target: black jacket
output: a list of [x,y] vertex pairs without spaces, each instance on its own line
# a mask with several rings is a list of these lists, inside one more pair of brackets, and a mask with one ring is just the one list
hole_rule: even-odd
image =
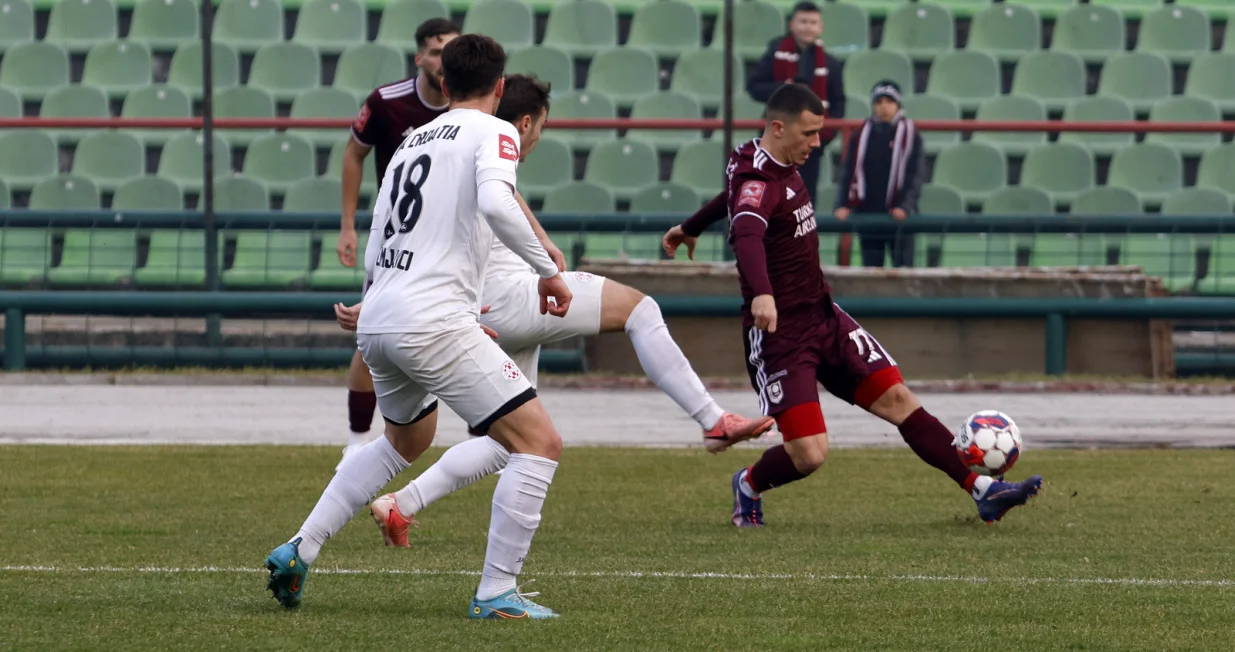
[[[746,85],[749,95],[758,102],[766,103],[773,92],[785,82],[774,80],[774,56],[784,35],[770,41],[764,54],[757,64]],[[845,118],[846,98],[843,80],[843,63],[825,51],[825,59],[828,72],[827,86],[828,102],[828,116],[832,118]],[[814,55],[812,53],[799,59],[799,69],[794,81],[809,86],[813,85],[814,73]]]
[[[898,207],[911,214],[917,213],[923,178],[923,144],[920,132],[915,131],[912,151],[907,162],[904,185],[895,193],[893,206],[886,206],[886,195],[891,174],[892,158],[891,142],[895,134],[895,124],[875,120],[870,133],[864,167],[866,182],[866,193],[862,204],[852,209],[858,213],[886,213]],[[842,173],[836,195],[835,208],[847,206],[849,190],[853,182],[860,138],[860,130],[855,130],[850,137],[842,167]]]

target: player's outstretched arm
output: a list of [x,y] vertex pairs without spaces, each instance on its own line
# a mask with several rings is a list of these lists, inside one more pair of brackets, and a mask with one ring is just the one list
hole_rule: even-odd
[[536,218],[528,205],[519,192],[516,189],[515,196],[531,227],[546,251],[561,272],[567,271],[567,267],[565,258],[562,252],[551,239]]
[[541,277],[539,288],[541,303],[541,313],[562,316],[567,313],[572,296],[560,274],[558,267],[548,255],[523,212],[510,184],[501,179],[490,179],[482,182],[478,189],[478,207],[499,240],[517,255],[534,268]]
[[342,176],[342,218],[339,238],[336,250],[340,263],[347,267],[355,267],[357,260],[358,237],[355,228],[355,216],[363,174],[363,164],[371,149],[362,145],[349,135],[343,161]]
[[712,224],[728,216],[727,201],[728,191],[723,191],[708,202],[682,224],[671,228],[662,239],[662,246],[667,256],[675,258],[677,248],[684,244],[687,248],[688,257],[693,260],[698,236]]

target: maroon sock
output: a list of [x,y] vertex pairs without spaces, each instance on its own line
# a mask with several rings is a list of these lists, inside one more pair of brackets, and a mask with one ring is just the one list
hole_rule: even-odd
[[899,426],[899,430],[908,445],[926,463],[944,472],[965,490],[970,491],[976,475],[971,472],[960,459],[953,444],[953,435],[942,423],[920,406]]
[[759,493],[805,478],[807,474],[802,474],[795,466],[790,456],[783,445],[779,445],[766,450],[760,460],[750,467],[748,474],[747,481],[755,491]]
[[360,433],[370,431],[376,407],[376,392],[360,392],[348,390],[348,411],[349,425],[352,432]]

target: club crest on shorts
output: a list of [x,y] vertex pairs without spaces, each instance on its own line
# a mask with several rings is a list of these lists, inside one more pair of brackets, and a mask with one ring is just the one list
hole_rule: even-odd
[[588,282],[595,278],[593,274],[585,272],[575,272],[574,275],[577,281],[582,282]]
[[758,207],[761,203],[762,198],[766,188],[766,183],[759,181],[747,181],[742,186],[739,192],[738,206],[747,205]]
[[499,134],[499,158],[518,162],[519,158],[519,151],[515,141],[508,136],[503,134]]
[[521,378],[521,373],[517,365],[508,359],[503,365],[502,374],[505,379],[510,382],[515,382]]
[[783,399],[783,390],[780,382],[776,381],[768,385],[767,388],[768,399],[775,404],[779,404]]

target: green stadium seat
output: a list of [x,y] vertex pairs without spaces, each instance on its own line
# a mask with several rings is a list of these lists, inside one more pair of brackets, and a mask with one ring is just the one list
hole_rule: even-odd
[[[201,192],[204,174],[203,159],[203,137],[200,132],[193,131],[178,134],[168,140],[163,147],[156,173],[175,182],[188,192]],[[214,174],[216,179],[229,174],[231,166],[231,149],[221,137],[216,134],[213,137],[213,154]]]
[[[770,40],[785,33],[786,18],[784,13],[777,5],[761,0],[745,0],[734,3],[733,47],[736,54],[745,61],[754,61],[762,56]],[[714,49],[724,49],[723,31],[723,22],[718,21],[709,46]],[[829,52],[833,48],[829,42]]]
[[[203,288],[206,280],[206,269],[205,232],[200,230],[168,230],[151,230],[145,265],[134,270],[133,278],[136,285],[140,287],[179,288]],[[222,246],[217,250],[222,253]]]
[[263,45],[284,41],[284,19],[283,4],[278,0],[222,0],[218,4],[214,19],[212,36],[214,45],[226,45],[242,53],[249,54],[255,52]]
[[1054,233],[1035,235],[1029,263],[1035,267],[1059,267],[1100,266],[1106,264],[1106,239],[1102,234],[1088,233]]
[[1055,212],[1054,205],[1052,198],[1046,191],[1039,188],[1026,186],[1009,186],[993,193],[983,206],[983,213],[988,215],[1003,216],[1041,216],[1050,215]]
[[1124,50],[1125,44],[1125,26],[1122,14],[1117,10],[1109,7],[1088,4],[1078,5],[1059,14],[1054,27],[1051,49],[1057,51],[1074,53],[1083,58],[1086,63],[1100,63],[1109,57]]
[[128,92],[151,85],[152,77],[151,71],[152,59],[149,49],[144,45],[122,41],[98,44],[91,48],[86,57],[81,83],[93,85],[102,89],[112,98],[123,98]]
[[955,43],[955,30],[952,14],[949,10],[937,4],[923,3],[914,3],[905,5],[891,12],[884,23],[882,49],[905,54],[918,63],[930,61],[940,54],[953,50]]
[[450,18],[449,8],[440,0],[391,0],[383,9],[376,40],[377,43],[396,48],[404,53],[413,53],[418,49],[415,39],[415,32],[419,25],[432,18]]
[[112,199],[111,208],[116,211],[131,210],[181,211],[185,209],[183,193],[179,185],[170,180],[155,176],[142,176],[119,184]]
[[1116,152],[1112,158],[1108,175],[1108,185],[1128,189],[1137,195],[1144,207],[1151,208],[1160,206],[1165,197],[1183,186],[1183,163],[1179,152],[1170,146],[1154,143],[1139,143]]
[[581,129],[561,129],[552,127],[553,120],[586,118],[595,119],[611,119],[617,117],[617,110],[612,99],[603,92],[574,90],[553,97],[549,125],[548,135],[568,143],[575,150],[590,149],[593,145],[616,137],[616,131],[611,130]]
[[1203,12],[1194,8],[1167,4],[1145,14],[1140,23],[1137,45],[1137,51],[1157,53],[1166,57],[1176,64],[1184,64],[1209,51],[1211,29],[1210,18]]
[[[1201,157],[1198,169],[1196,186],[1200,187],[1209,188],[1223,191],[1235,198],[1235,144],[1228,143],[1206,151]],[[0,177],[5,175],[0,171]]]
[[144,175],[146,167],[145,148],[139,139],[130,133],[106,130],[108,131],[91,131],[84,134],[76,148],[72,165],[73,174],[90,180],[101,190],[108,192],[115,190],[121,183]]
[[591,151],[588,156],[584,180],[597,183],[609,189],[618,200],[628,200],[641,188],[657,181],[659,172],[659,163],[656,152],[650,145],[637,140],[617,139],[598,144]]
[[131,280],[135,266],[137,254],[137,231],[130,229],[95,229],[91,230],[66,230],[60,264],[47,270],[47,282],[54,286],[79,286],[106,287]]
[[[867,93],[859,94],[846,93],[846,118],[864,119],[872,115],[872,108],[869,97],[869,90]],[[841,139],[833,139],[833,145],[839,146]]]
[[1210,263],[1207,276],[1197,284],[1197,293],[1204,295],[1235,295],[1235,236],[1229,235],[1223,235],[1216,238],[1214,242],[1209,247],[1211,252]]
[[701,17],[695,6],[681,0],[658,0],[639,5],[634,12],[626,45],[642,48],[659,57],[673,59],[702,46]]
[[185,43],[199,38],[200,28],[200,11],[196,0],[139,0],[134,6],[128,36],[130,42],[141,44],[154,51],[173,51]]
[[[669,89],[690,95],[706,109],[718,109],[723,99],[724,87],[724,54],[722,50],[711,48],[688,52],[676,60]],[[746,96],[743,91],[744,83],[743,66],[740,60],[734,58],[732,71],[734,95]]]
[[[1174,96],[1152,106],[1149,117],[1151,122],[1193,122],[1216,123],[1221,122],[1221,113],[1217,105],[1209,99],[1185,96]],[[1160,143],[1173,147],[1185,156],[1200,156],[1204,151],[1221,144],[1221,134],[1215,132],[1207,133],[1167,133],[1155,132],[1146,135],[1145,142]]]
[[881,18],[909,3],[912,0],[847,0],[861,7],[871,16],[877,18]]
[[248,85],[263,89],[271,93],[278,102],[290,102],[305,91],[319,87],[321,78],[321,67],[319,55],[314,48],[299,43],[285,42],[265,44],[255,52],[248,80]]
[[1079,4],[1081,0],[1017,0],[1017,4],[1034,9],[1041,18],[1045,20],[1055,20],[1059,14]]
[[5,228],[0,230],[0,283],[7,286],[26,285],[44,278],[51,261],[51,239],[49,231],[41,229]]
[[[121,116],[127,118],[192,118],[192,104],[187,94],[179,88],[159,85],[154,85],[128,93],[122,106]],[[168,129],[129,130],[141,138],[146,145],[160,147],[170,138],[182,132]]]
[[315,158],[312,146],[309,141],[299,136],[275,133],[255,140],[249,147],[246,153],[243,170],[245,175],[267,186],[273,196],[281,196],[297,181],[314,176]]
[[1135,192],[1115,185],[1107,185],[1093,188],[1078,194],[1071,207],[1069,213],[1075,216],[1140,216],[1143,212],[1141,203]]
[[[1044,105],[1035,98],[1016,95],[1001,95],[985,100],[979,105],[976,115],[977,121],[1047,121],[1047,114]],[[1023,156],[1031,149],[1047,142],[1047,134],[1043,132],[1001,132],[979,131],[974,133],[973,140],[989,143],[998,147],[1010,156]]]
[[[214,188],[214,210],[219,211],[257,211],[264,212],[270,210],[271,204],[269,192],[264,185],[254,180],[238,174],[227,173],[216,177]],[[201,210],[203,206],[203,198],[199,196],[196,205],[197,210]]]
[[572,180],[574,167],[573,153],[567,143],[552,137],[546,137],[541,139],[524,162],[519,165],[518,182],[519,192],[530,201],[542,200],[548,192],[558,185]]
[[366,41],[367,17],[367,9],[358,0],[307,0],[298,10],[295,30],[292,41],[312,47],[323,53],[338,54],[351,45]]
[[684,145],[674,157],[670,178],[671,182],[691,188],[701,197],[710,199],[722,191],[726,158],[720,138],[714,138]]
[[102,205],[99,190],[91,180],[85,177],[76,175],[57,175],[46,178],[35,184],[31,191],[29,206],[31,210],[45,210],[68,211],[97,209]]
[[979,233],[977,234],[945,234],[942,239],[940,267],[949,268],[972,267],[1016,267],[1016,242],[1011,234],[997,233]]
[[614,8],[610,3],[602,0],[574,0],[555,4],[549,11],[542,45],[554,47],[566,52],[571,56],[589,58],[604,50],[617,47],[618,21]]
[[58,45],[41,41],[34,41],[15,45],[9,48],[0,59],[0,87],[7,87],[18,94],[25,100],[40,100],[49,92],[70,83],[69,59],[67,52]]
[[[339,236],[337,232],[323,234],[317,267],[309,274],[308,286],[315,290],[359,291],[363,287],[365,270],[362,262],[351,268],[345,267],[339,260],[336,252]],[[367,245],[368,231],[358,233],[357,251],[364,252]]]
[[1170,65],[1166,58],[1158,54],[1143,52],[1123,52],[1112,56],[1105,61],[1098,87],[1098,94],[1116,96],[1127,100],[1134,110],[1142,114],[1148,113],[1154,105],[1170,97],[1172,90],[1172,75]]
[[[735,120],[763,120],[766,110],[766,105],[754,100],[743,90],[736,89],[732,97],[732,109]],[[718,109],[718,118],[723,118],[721,112],[724,109]]]
[[700,207],[702,203],[698,194],[689,187],[671,182],[663,182],[650,185],[638,191],[631,200],[630,209],[631,213],[692,213]]
[[[962,116],[958,104],[949,97],[927,94],[911,94],[903,97],[902,104],[905,114],[915,120],[960,120]],[[920,131],[926,153],[933,155],[945,147],[961,142],[961,133],[954,131]]]
[[[110,118],[110,108],[107,96],[102,90],[89,85],[72,85],[58,88],[48,93],[41,103],[39,117],[44,118]],[[73,144],[92,131],[84,129],[64,128],[47,131],[59,144]]]
[[405,55],[398,49],[387,44],[379,43],[359,43],[349,47],[342,52],[336,65],[332,87],[348,92],[359,99],[368,96],[375,88],[407,78],[407,63]]
[[[703,118],[702,107],[692,96],[676,91],[661,91],[640,97],[632,107],[631,118],[644,119],[683,119],[698,120]],[[701,139],[701,132],[696,129],[670,130],[632,129],[627,132],[628,139],[647,143],[660,152],[674,152],[682,146]]]
[[[1235,114],[1235,53],[1206,53],[1195,58],[1189,67],[1184,94],[1191,97],[1201,97],[1215,102],[1224,114]],[[1229,40],[1235,40],[1235,31],[1232,36]]]
[[1188,234],[1168,233],[1156,234],[1130,234],[1120,241],[1121,264],[1141,266],[1144,274],[1161,279],[1163,286],[1173,292],[1195,287],[1197,275],[1196,247],[1193,237]]
[[1084,61],[1075,54],[1069,52],[1047,51],[1029,53],[1020,59],[1016,66],[1011,89],[1013,94],[1034,97],[1041,101],[1048,111],[1063,111],[1070,102],[1084,96],[1086,92],[1086,73]]
[[[1069,122],[1129,122],[1135,120],[1135,114],[1130,104],[1121,98],[1112,96],[1088,96],[1079,98],[1068,105],[1064,111],[1063,120]],[[1136,137],[1130,133],[1108,132],[1063,132],[1059,138],[1059,142],[1083,144],[1096,154],[1102,156],[1110,156],[1117,151],[1134,143]]]
[[1121,11],[1124,17],[1131,20],[1139,20],[1147,13],[1158,8],[1162,5],[1163,0],[1089,0],[1092,4],[1100,6],[1107,6]]
[[[354,95],[340,89],[324,87],[307,91],[297,96],[291,104],[290,118],[329,118],[352,119],[361,106]],[[346,141],[350,136],[349,128],[341,129],[292,129],[288,133],[305,138],[316,147],[329,147],[341,140]]]
[[1228,20],[1231,12],[1231,6],[1229,0],[1175,0],[1175,4],[1185,6],[1194,7],[1203,11],[1215,22],[1220,22]]
[[551,87],[559,93],[573,89],[575,85],[574,78],[574,61],[566,51],[550,46],[534,46],[513,52],[508,57],[506,73],[532,74],[549,83]]
[[933,0],[938,4],[950,10],[953,14],[959,18],[971,18],[985,10],[994,0]]
[[25,0],[0,0],[0,14],[4,15],[4,20],[0,22],[0,55],[13,46],[34,41],[35,37],[35,25],[34,10],[30,3]]
[[1049,193],[1055,203],[1065,206],[1070,205],[1077,195],[1094,187],[1096,175],[1094,158],[1091,152],[1079,143],[1059,142],[1042,145],[1029,151],[1022,165],[1020,185],[1039,188]]
[[342,205],[342,185],[340,179],[323,176],[304,178],[294,183],[287,192],[284,200],[282,209],[286,212],[332,212]]
[[1041,49],[1042,37],[1041,22],[1038,15],[1032,8],[1008,4],[988,6],[974,16],[970,28],[967,48],[988,53],[1005,63],[1018,61],[1025,55],[1036,52]]
[[[274,118],[277,114],[275,100],[266,90],[252,86],[237,86],[217,92],[213,100],[214,117],[219,118]],[[219,130],[232,146],[246,147],[258,138],[273,133],[273,130],[237,129],[233,130]]]
[[870,18],[865,8],[860,4],[832,2],[820,3],[824,26],[822,37],[828,53],[843,59],[869,48],[870,34]]
[[[899,83],[904,95],[908,95],[914,87],[913,64],[905,54],[883,50],[866,50],[852,54],[846,61],[844,71],[844,86],[847,94],[867,97],[876,83],[886,78]],[[858,113],[847,111],[849,117],[859,117]]]
[[973,51],[954,51],[941,54],[932,62],[927,87],[927,92],[951,97],[956,100],[963,110],[976,110],[982,101],[996,96],[1001,92],[999,63],[989,54]]
[[222,280],[224,287],[232,289],[257,289],[261,288],[282,289],[303,285],[310,272],[312,234],[307,232],[283,231],[242,231],[237,234],[235,254],[231,268],[222,272]]
[[1189,187],[1178,190],[1171,194],[1164,200],[1161,210],[1163,215],[1189,216],[1226,216],[1231,215],[1233,208],[1233,201],[1230,195],[1218,189],[1199,187]]
[[[0,178],[0,209],[6,210],[11,208],[11,194],[6,184]],[[0,232],[2,232],[1,228]]]
[[[342,138],[333,145],[329,154],[326,176],[341,179],[344,157],[349,138]],[[362,167],[362,178],[360,195],[372,198],[378,190],[378,182],[375,166],[367,161]]]
[[921,214],[930,215],[959,215],[967,213],[964,200],[959,191],[952,187],[935,183],[924,183],[922,189],[919,199],[919,210]]
[[[179,47],[173,55],[169,66],[167,85],[181,89],[195,101],[202,97],[202,47],[200,41],[191,41]],[[213,87],[216,92],[239,85],[240,77],[240,61],[236,50],[226,45],[216,43],[212,45],[212,65]]]
[[116,5],[110,0],[57,0],[51,7],[48,19],[47,31],[43,39],[49,43],[61,46],[73,53],[84,52],[96,45],[116,40],[118,36]]
[[587,181],[572,181],[553,188],[546,196],[542,206],[542,212],[549,214],[567,214],[580,215],[607,214],[616,212],[615,197],[609,189],[599,184]]
[[1006,159],[1003,153],[992,145],[979,142],[966,142],[947,148],[940,152],[935,164],[933,182],[950,186],[960,192],[967,205],[981,205],[994,192],[1004,187],[1007,183]]
[[477,33],[484,34],[493,38],[509,51],[532,46],[535,41],[535,20],[531,7],[520,0],[477,0],[468,7],[462,27],[464,33]]
[[17,130],[0,131],[0,176],[12,191],[21,191],[30,189],[43,178],[57,174],[59,169],[59,161],[56,143],[48,133],[31,129],[20,129]]
[[[620,108],[630,108],[639,97],[657,91],[659,87],[659,68],[656,58],[649,50],[627,46],[602,51],[593,58],[590,65],[585,90],[603,93]],[[556,115],[557,109],[556,104],[554,110]]]
[[13,90],[0,86],[0,117],[13,118],[19,118],[23,116],[22,100]]

